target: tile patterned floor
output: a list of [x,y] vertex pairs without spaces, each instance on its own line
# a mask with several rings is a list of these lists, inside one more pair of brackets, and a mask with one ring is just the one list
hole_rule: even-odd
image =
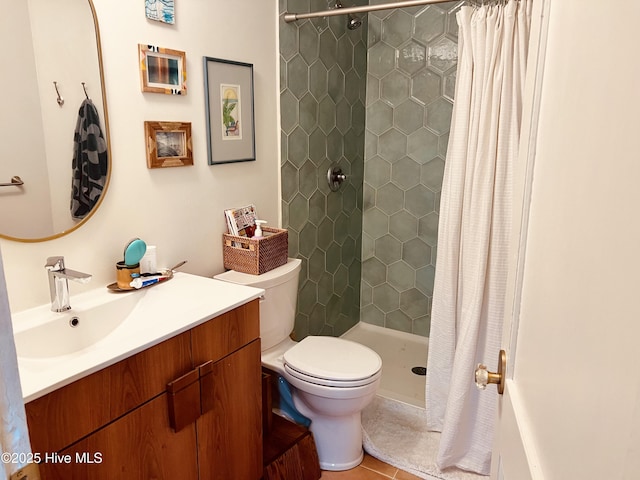
[[347,471],[338,472],[322,471],[321,480],[386,480],[390,479],[403,480],[419,480],[419,477],[398,469],[375,458],[369,455],[365,454],[365,458],[361,464],[355,468]]

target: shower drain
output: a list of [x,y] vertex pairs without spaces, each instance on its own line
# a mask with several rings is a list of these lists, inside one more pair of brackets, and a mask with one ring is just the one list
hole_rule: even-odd
[[425,376],[427,371],[426,367],[418,366],[416,366],[411,369],[412,373],[417,374],[415,375]]

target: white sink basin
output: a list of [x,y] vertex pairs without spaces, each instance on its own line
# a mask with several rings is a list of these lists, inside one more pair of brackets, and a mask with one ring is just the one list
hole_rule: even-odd
[[[50,312],[50,304],[11,314],[24,402],[28,402],[168,339],[263,295],[264,290],[183,273],[176,273],[172,279],[144,289],[123,293],[113,293],[102,287],[77,295],[71,295],[70,302],[72,309],[63,313]],[[75,327],[69,323],[78,323]]]
[[130,294],[105,297],[97,295],[84,299],[84,303],[80,304],[74,303],[72,310],[62,313],[51,312],[49,304],[14,315],[14,321],[25,328],[13,333],[18,357],[36,358],[54,357],[74,353],[91,346],[98,342],[106,339],[108,335],[124,322],[146,291],[136,295]]

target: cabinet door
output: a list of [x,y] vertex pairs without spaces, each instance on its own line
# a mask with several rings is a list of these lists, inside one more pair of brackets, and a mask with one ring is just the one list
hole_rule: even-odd
[[169,426],[167,410],[167,395],[163,394],[64,450],[58,454],[58,460],[68,458],[71,463],[41,464],[42,480],[76,480],[150,479],[170,480],[181,479],[197,479],[197,465],[195,425],[191,425],[176,433]]
[[211,382],[206,382],[209,387],[200,393],[208,404],[213,404],[212,409],[201,416],[196,422],[198,441],[199,480],[225,480],[236,479],[251,480],[261,478],[263,469],[262,454],[261,377],[260,341],[258,339],[220,360],[213,365]]

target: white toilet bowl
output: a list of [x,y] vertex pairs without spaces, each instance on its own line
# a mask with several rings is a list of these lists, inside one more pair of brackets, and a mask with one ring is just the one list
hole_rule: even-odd
[[260,305],[261,335],[263,342],[262,364],[282,376],[292,387],[292,396],[296,409],[311,420],[310,429],[313,433],[321,468],[325,470],[346,470],[357,466],[363,459],[361,421],[361,411],[371,402],[379,387],[383,362],[377,353],[365,346],[342,338],[319,336],[309,336],[298,342],[291,340],[289,335],[293,329],[300,263],[300,259],[289,259],[288,263],[262,275],[253,275],[230,271],[214,277],[219,280],[265,288],[265,296]]
[[382,363],[380,357],[373,351],[359,344],[343,339],[331,337],[310,336],[297,343],[289,339],[263,353],[262,360],[263,365],[283,376],[293,388],[292,395],[297,410],[311,420],[310,429],[313,433],[321,468],[325,470],[348,470],[360,464],[363,458],[361,420],[361,411],[371,402],[379,387]]

